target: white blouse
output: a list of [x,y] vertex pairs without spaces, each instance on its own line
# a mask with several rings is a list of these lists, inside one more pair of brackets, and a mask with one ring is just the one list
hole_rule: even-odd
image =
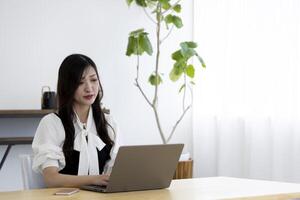
[[[52,113],[42,118],[35,134],[32,145],[34,155],[33,162],[33,171],[42,172],[47,167],[52,166],[56,167],[60,170],[65,167],[65,159],[62,148],[65,140],[65,131],[61,119],[56,114]],[[97,149],[100,151],[106,145],[97,135],[96,127],[93,119],[92,109],[90,109],[86,126],[82,123],[81,123],[76,113],[76,119],[74,119],[75,136],[74,145],[74,150],[80,151],[78,171],[78,175],[99,175],[99,170]],[[114,141],[114,145],[111,150],[110,154],[111,158],[105,165],[103,173],[110,173],[120,144],[120,138],[117,133],[118,132],[117,127],[110,115],[105,115],[107,122],[113,127],[114,131],[108,125],[108,133],[110,138]],[[88,137],[88,141],[87,143],[86,137]]]

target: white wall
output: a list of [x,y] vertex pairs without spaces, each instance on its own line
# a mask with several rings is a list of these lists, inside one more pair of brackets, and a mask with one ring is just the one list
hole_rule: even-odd
[[[114,0],[108,1],[95,0],[0,0],[0,109],[40,109],[41,87],[48,84],[55,91],[59,65],[66,56],[72,53],[82,53],[91,57],[97,64],[104,90],[104,105],[109,108],[118,124],[125,143],[132,144],[161,143],[155,123],[153,114],[137,89],[133,84],[135,76],[135,58],[130,58],[125,55],[128,33],[133,30],[144,27],[149,31],[150,37],[154,37],[154,26],[144,14],[143,10],[134,6],[128,8],[125,0]],[[164,128],[169,132],[180,112],[181,105],[178,96],[179,85],[174,85],[170,88],[170,83],[167,79],[172,63],[169,54],[176,50],[180,41],[191,40],[192,36],[192,0],[182,1],[183,9],[182,16],[184,24],[184,28],[174,32],[162,46],[161,65],[165,80],[160,90],[161,94],[159,105]],[[0,137],[14,135],[33,135],[39,119],[0,119]],[[20,178],[16,168],[4,167],[0,172],[0,190],[21,189]],[[191,113],[189,113],[178,128],[177,132],[172,142],[183,142],[187,144],[184,151],[191,151],[191,136],[192,128]],[[152,71],[153,59],[146,56],[141,59],[142,65],[141,70],[146,73],[141,75],[143,86],[149,95],[153,94],[153,89],[146,81]],[[9,156],[11,160],[4,165],[18,165],[17,156],[21,147],[13,147]],[[25,152],[31,151],[29,147],[24,147]],[[0,156],[2,156],[4,147],[0,148]]]

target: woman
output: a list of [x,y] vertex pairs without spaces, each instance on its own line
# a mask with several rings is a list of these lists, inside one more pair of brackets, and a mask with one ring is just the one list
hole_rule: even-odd
[[65,58],[61,65],[59,70],[57,87],[58,107],[58,113],[52,113],[45,116],[41,121],[37,129],[32,145],[34,154],[33,165],[33,170],[42,172],[45,182],[48,187],[77,187],[83,185],[93,184],[98,185],[107,185],[110,176],[104,173],[112,166],[117,148],[115,131],[112,127],[112,122],[109,116],[105,116],[100,106],[100,102],[103,96],[103,92],[96,66],[94,62],[88,57],[80,54],[74,54]]

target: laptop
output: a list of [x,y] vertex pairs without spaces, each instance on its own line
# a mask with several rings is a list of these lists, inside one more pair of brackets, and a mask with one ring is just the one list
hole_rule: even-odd
[[108,185],[103,187],[104,186],[89,185],[81,186],[81,189],[107,193],[116,192],[121,192],[145,190],[161,189],[169,187],[174,174],[184,145],[182,144],[166,144],[164,145],[151,145],[121,146],[116,157],[115,162],[110,177]]

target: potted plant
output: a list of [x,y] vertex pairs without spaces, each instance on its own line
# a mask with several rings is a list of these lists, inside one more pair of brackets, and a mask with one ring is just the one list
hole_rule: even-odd
[[[151,108],[155,117],[155,122],[161,139],[163,144],[169,143],[179,124],[190,109],[192,105],[192,100],[187,106],[185,103],[187,89],[194,84],[193,80],[195,73],[195,68],[191,63],[192,57],[197,57],[204,69],[205,67],[205,63],[196,50],[197,44],[192,41],[188,41],[180,42],[179,48],[174,51],[171,56],[174,62],[174,64],[169,73],[169,77],[173,82],[182,81],[179,91],[183,96],[182,112],[172,127],[171,132],[167,134],[162,128],[158,110],[158,98],[159,94],[158,89],[163,81],[163,77],[161,74],[159,63],[162,43],[168,38],[175,28],[179,29],[184,26],[182,20],[178,15],[181,11],[181,7],[180,0],[174,2],[171,0],[126,0],[129,6],[134,4],[142,8],[149,19],[149,23],[155,23],[155,30],[150,30],[155,33],[155,41],[151,42],[148,36],[149,33],[143,28],[135,30],[129,33],[126,55],[129,56],[136,56],[137,60],[136,70],[135,85],[147,103]],[[141,86],[139,77],[141,64],[138,58],[144,54],[151,56],[154,54],[155,64],[153,67],[153,71],[149,76],[148,81],[152,88],[153,86],[154,93],[152,97],[147,94]],[[192,170],[192,160],[180,163],[179,162],[178,168],[186,167],[189,169],[178,169],[175,176],[178,178],[190,177]],[[166,34],[162,37],[162,29],[166,29]],[[153,53],[152,43],[155,43],[155,49]]]

